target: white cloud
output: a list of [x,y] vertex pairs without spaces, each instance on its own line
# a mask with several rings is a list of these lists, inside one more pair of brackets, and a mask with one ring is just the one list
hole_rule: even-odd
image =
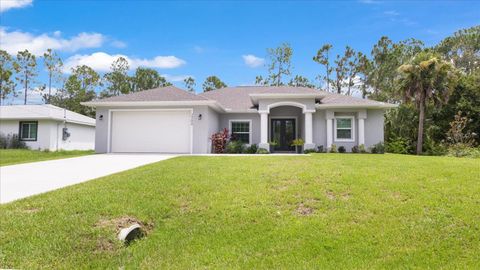
[[55,50],[61,51],[74,52],[86,48],[96,48],[102,46],[106,39],[102,34],[96,33],[89,33],[83,32],[69,39],[61,38],[61,31],[55,31],[53,35],[45,34],[38,35],[36,36],[30,33],[18,31],[9,32],[4,28],[0,28],[0,47],[4,50],[11,54],[15,54],[19,51],[27,49],[32,53],[36,55],[42,55],[48,48]]
[[4,12],[10,9],[17,8],[22,8],[28,6],[29,6],[32,4],[32,0],[0,0],[0,12]]
[[165,78],[167,80],[173,82],[181,82],[188,78],[189,77],[195,78],[194,76],[190,75],[178,75],[162,74],[161,76]]
[[244,61],[244,63],[248,66],[252,68],[255,68],[263,65],[265,61],[264,59],[251,54],[247,54],[249,55],[243,55],[242,57]]
[[103,52],[97,52],[87,55],[80,55],[78,54],[70,57],[65,61],[64,66],[64,72],[68,73],[71,72],[71,68],[75,67],[79,65],[86,65],[94,69],[94,70],[102,72],[109,71],[111,65],[114,61],[120,57],[125,58],[128,62],[130,66],[130,69],[134,69],[140,66],[145,67],[156,68],[160,68],[164,69],[175,68],[184,65],[186,62],[183,60],[174,56],[157,56],[151,59],[147,59],[133,58],[121,54],[111,55],[107,53]]

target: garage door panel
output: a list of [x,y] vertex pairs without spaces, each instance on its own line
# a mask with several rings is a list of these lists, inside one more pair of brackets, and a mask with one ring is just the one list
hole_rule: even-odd
[[111,146],[112,152],[149,152],[172,153],[189,153],[191,148],[191,111],[116,111],[112,113],[111,142]]

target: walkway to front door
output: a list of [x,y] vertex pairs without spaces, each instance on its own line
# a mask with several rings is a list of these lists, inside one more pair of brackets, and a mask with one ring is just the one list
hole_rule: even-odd
[[271,119],[271,141],[274,141],[278,144],[274,146],[273,150],[276,152],[290,152],[295,151],[295,147],[291,145],[293,140],[296,138],[296,124],[295,119],[291,118],[279,119]]

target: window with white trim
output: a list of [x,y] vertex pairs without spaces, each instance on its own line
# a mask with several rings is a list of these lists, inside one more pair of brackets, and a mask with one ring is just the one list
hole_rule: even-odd
[[21,141],[35,141],[37,140],[37,136],[38,122],[34,121],[26,122],[21,121],[20,124],[19,137]]
[[250,144],[251,130],[251,121],[244,121],[236,120],[230,122],[230,128],[232,139],[233,140],[235,140],[240,141],[246,144]]
[[335,120],[335,140],[338,141],[353,141],[354,139],[354,117],[348,117],[350,116],[346,117],[336,117]]

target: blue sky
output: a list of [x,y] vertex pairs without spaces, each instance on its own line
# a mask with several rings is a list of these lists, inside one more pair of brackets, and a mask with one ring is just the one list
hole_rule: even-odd
[[[40,54],[48,45],[55,47],[67,64],[90,63],[100,72],[106,69],[115,56],[126,55],[134,66],[143,65],[152,67],[181,87],[182,82],[175,82],[186,76],[193,76],[197,82],[197,91],[201,91],[201,84],[208,75],[217,75],[229,85],[252,85],[256,75],[265,74],[266,70],[261,61],[266,55],[266,48],[278,46],[282,42],[289,42],[294,49],[293,62],[293,74],[300,74],[312,79],[324,69],[310,59],[324,42],[334,44],[334,53],[341,53],[346,45],[363,52],[368,53],[379,38],[385,35],[396,41],[411,38],[423,40],[427,45],[432,45],[459,29],[480,24],[480,1],[448,1],[394,2],[369,0],[359,1],[319,2],[313,1],[251,1],[171,2],[149,1],[58,1],[0,0],[1,18],[0,46],[12,52],[21,48],[27,48]],[[45,76],[41,74],[39,81],[43,80]],[[248,54],[249,63],[244,59]]]

